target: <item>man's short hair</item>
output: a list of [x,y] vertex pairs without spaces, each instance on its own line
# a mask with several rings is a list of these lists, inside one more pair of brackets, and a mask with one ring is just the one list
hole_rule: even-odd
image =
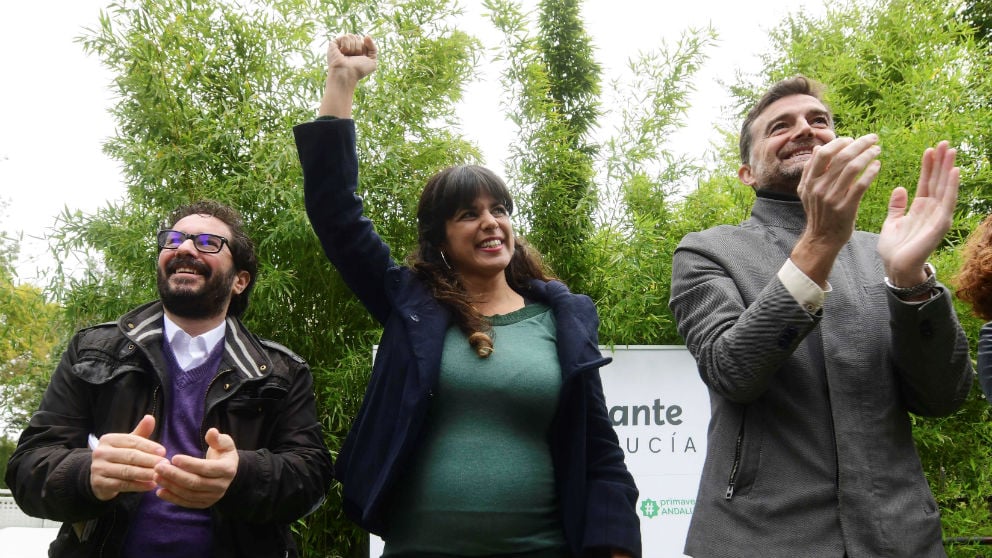
[[209,200],[203,200],[178,208],[171,213],[163,228],[170,228],[177,222],[185,217],[192,215],[204,215],[213,217],[225,223],[231,231],[231,238],[228,238],[228,245],[232,255],[234,266],[237,271],[245,271],[249,273],[250,277],[249,283],[241,293],[233,296],[228,307],[227,316],[240,317],[248,307],[250,294],[256,280],[258,264],[253,243],[244,230],[244,224],[240,213],[235,209],[220,202]]
[[[794,95],[809,95],[823,102],[824,85],[816,81],[801,75],[797,75],[780,81],[772,85],[767,91],[750,110],[747,114],[741,128],[739,142],[740,156],[742,164],[749,164],[750,158],[750,152],[753,142],[751,131],[751,125],[771,104],[783,98]],[[829,113],[829,107],[824,103]]]

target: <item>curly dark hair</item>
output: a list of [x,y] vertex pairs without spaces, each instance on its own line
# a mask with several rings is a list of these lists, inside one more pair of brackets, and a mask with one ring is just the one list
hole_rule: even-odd
[[957,275],[955,282],[957,288],[956,293],[960,299],[971,305],[975,314],[985,320],[992,320],[992,215],[988,215],[969,236],[963,250],[964,263]]
[[202,200],[175,209],[162,224],[164,228],[172,227],[176,222],[190,215],[202,215],[214,217],[225,223],[231,230],[232,237],[227,240],[232,254],[235,270],[248,272],[250,276],[249,283],[241,293],[233,296],[228,307],[227,315],[235,317],[241,317],[248,307],[250,294],[256,282],[258,264],[254,244],[244,230],[244,224],[241,214],[235,209],[222,203],[211,200]]
[[[443,259],[440,248],[446,240],[446,222],[460,209],[470,207],[482,193],[487,193],[506,207],[510,214],[513,210],[512,198],[503,180],[490,170],[476,165],[460,165],[447,168],[433,175],[428,181],[421,195],[417,209],[418,231],[418,249],[409,259],[410,266],[431,289],[436,299],[452,312],[455,323],[467,335],[470,344],[480,357],[486,358],[493,350],[493,341],[490,335],[491,323],[474,308],[472,299],[465,289],[456,270],[451,269]],[[520,236],[514,236],[515,250],[504,273],[510,287],[522,295],[527,292],[531,279],[549,280],[553,279],[537,251],[529,246]]]
[[780,81],[772,85],[749,111],[746,116],[741,128],[739,140],[739,151],[742,164],[750,164],[750,151],[753,141],[751,130],[751,126],[758,117],[772,104],[780,99],[794,95],[809,95],[824,103],[825,107],[830,110],[823,100],[824,85],[816,81],[801,75],[797,75]]

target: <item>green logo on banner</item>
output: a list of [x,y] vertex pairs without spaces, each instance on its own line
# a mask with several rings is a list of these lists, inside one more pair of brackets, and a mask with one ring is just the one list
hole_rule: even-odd
[[641,511],[644,516],[650,518],[657,517],[659,510],[659,506],[654,500],[650,499],[646,499],[641,501]]

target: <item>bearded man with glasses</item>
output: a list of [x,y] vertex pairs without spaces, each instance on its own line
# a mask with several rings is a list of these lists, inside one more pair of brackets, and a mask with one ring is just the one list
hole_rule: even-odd
[[317,418],[312,376],[305,361],[285,347],[250,333],[239,319],[247,307],[258,268],[253,244],[243,231],[239,213],[217,202],[201,202],[178,209],[158,236],[157,282],[160,299],[131,311],[117,321],[85,329],[75,334],[53,376],[38,411],[32,418],[10,461],[5,479],[20,507],[28,514],[64,522],[48,554],[53,557],[76,556],[207,557],[298,556],[289,525],[319,507],[330,485],[332,465]]

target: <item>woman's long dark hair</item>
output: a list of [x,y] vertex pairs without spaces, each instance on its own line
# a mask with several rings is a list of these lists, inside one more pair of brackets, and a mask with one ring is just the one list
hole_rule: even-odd
[[[474,165],[460,165],[444,169],[429,179],[422,193],[417,210],[419,249],[410,259],[410,266],[431,289],[436,299],[451,311],[455,322],[468,338],[471,345],[480,357],[485,358],[492,352],[494,345],[490,334],[491,324],[473,305],[473,300],[464,288],[457,270],[451,268],[443,258],[440,248],[446,240],[446,222],[460,209],[472,206],[480,194],[487,193],[504,206],[512,214],[513,202],[505,183],[493,172],[483,167]],[[509,286],[524,296],[532,279],[549,280],[553,279],[536,250],[530,247],[518,236],[514,236],[515,249],[510,262],[504,271]]]

